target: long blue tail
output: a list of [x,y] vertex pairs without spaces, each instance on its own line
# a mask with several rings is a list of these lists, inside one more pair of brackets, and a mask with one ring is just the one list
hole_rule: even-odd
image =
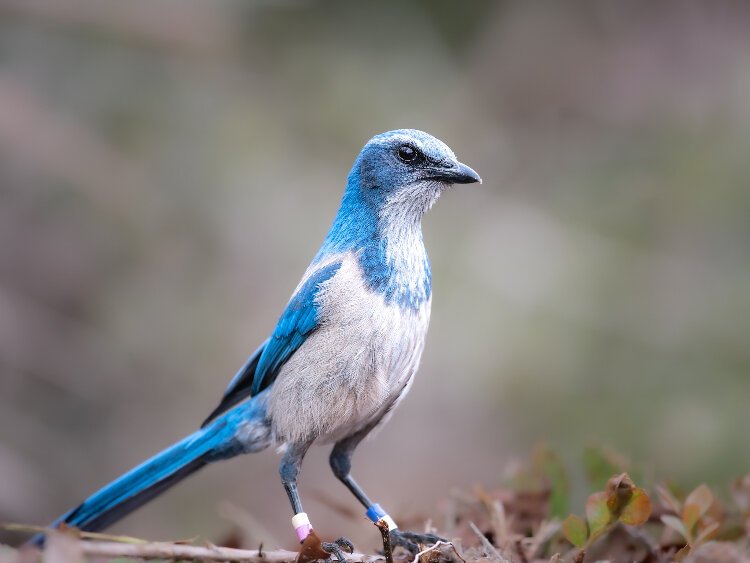
[[[209,463],[244,453],[259,451],[271,444],[270,432],[265,416],[265,406],[264,393],[236,407],[204,427],[131,470],[95,493],[78,506],[64,514],[50,525],[54,528],[64,524],[86,531],[99,531],[119,520]],[[40,533],[29,542],[41,547],[45,537]]]

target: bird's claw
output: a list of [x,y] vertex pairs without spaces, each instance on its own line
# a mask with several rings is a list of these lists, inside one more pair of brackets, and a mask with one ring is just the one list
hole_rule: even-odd
[[409,551],[412,555],[416,555],[421,550],[419,545],[426,546],[430,546],[442,541],[448,541],[441,537],[433,534],[409,532],[398,529],[389,531],[391,544],[393,548],[399,546]]
[[[321,548],[330,554],[335,556],[339,563],[345,563],[346,560],[343,551],[345,551],[350,554],[354,552],[354,546],[351,541],[343,537],[331,542],[321,542]],[[330,557],[324,561],[327,563],[333,563],[333,558]]]

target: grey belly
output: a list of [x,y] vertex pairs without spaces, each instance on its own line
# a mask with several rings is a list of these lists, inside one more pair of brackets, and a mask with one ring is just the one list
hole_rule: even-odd
[[313,333],[283,367],[271,390],[269,401],[269,412],[276,444],[316,441],[323,443],[338,441],[381,419],[398,401],[408,388],[418,366],[423,348],[427,322],[423,312],[410,312],[404,317],[400,311],[381,312],[365,316],[357,322],[328,323]]

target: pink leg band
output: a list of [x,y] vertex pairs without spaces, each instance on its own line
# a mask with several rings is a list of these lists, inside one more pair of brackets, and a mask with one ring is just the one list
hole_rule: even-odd
[[301,544],[305,540],[312,530],[312,526],[309,524],[305,524],[301,526],[296,528],[295,529],[296,534]]
[[292,524],[295,530],[295,532],[301,544],[305,540],[313,529],[308,518],[307,514],[303,512],[295,515],[292,519]]

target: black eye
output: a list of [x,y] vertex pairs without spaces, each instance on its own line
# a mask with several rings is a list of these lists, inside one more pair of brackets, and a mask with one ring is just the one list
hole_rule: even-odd
[[412,147],[408,145],[402,145],[398,150],[398,155],[401,160],[405,162],[413,162],[417,158],[418,154],[416,150]]

